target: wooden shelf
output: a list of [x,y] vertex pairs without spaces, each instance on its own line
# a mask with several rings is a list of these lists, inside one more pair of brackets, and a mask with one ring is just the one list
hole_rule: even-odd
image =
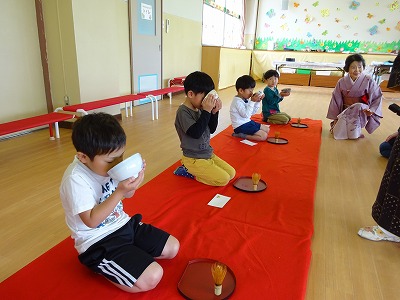
[[310,83],[309,85],[311,86],[324,87],[335,87],[339,79],[343,77],[339,76],[331,76],[319,75],[311,74]]
[[309,86],[310,80],[310,74],[303,74],[281,73],[279,79],[279,83],[284,84],[292,85]]

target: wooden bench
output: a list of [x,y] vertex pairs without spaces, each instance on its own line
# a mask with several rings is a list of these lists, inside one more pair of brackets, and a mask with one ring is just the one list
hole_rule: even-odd
[[133,101],[142,99],[147,98],[151,101],[152,111],[152,120],[158,119],[158,105],[156,97],[161,95],[168,94],[170,98],[170,105],[172,102],[172,93],[182,91],[185,89],[181,86],[175,86],[149,91],[143,92],[136,94],[132,94],[110,98],[99,100],[60,107],[55,110],[55,112],[63,111],[74,112],[84,115],[88,114],[88,111],[115,105],[121,104],[125,104],[126,117],[128,118],[127,103],[130,103],[130,114],[132,117],[132,105]]
[[[121,104],[125,104],[126,116],[128,117],[127,107],[127,103],[137,100],[145,98],[144,96],[140,95],[132,94],[121,96],[94,101],[65,106],[57,108],[56,111],[65,111],[81,113],[82,115],[86,115],[89,111],[110,106]],[[130,114],[132,117],[132,104],[130,107]]]
[[183,86],[184,82],[184,81],[186,78],[186,76],[181,76],[183,77],[178,77],[172,78],[168,80],[168,85],[169,87],[176,86]]
[[[71,119],[75,117],[74,115],[70,114],[55,112],[50,113],[26,118],[8,122],[0,124],[0,136],[1,136],[33,128],[42,126],[47,125],[49,126],[50,139],[53,140],[60,137],[58,123],[59,122]],[[53,123],[55,127],[55,138],[53,131]]]

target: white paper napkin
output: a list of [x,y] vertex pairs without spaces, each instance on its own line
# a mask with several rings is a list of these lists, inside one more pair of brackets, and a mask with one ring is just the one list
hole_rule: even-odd
[[258,144],[253,142],[252,142],[246,139],[239,141],[250,146],[253,146]]
[[230,197],[218,194],[216,194],[211,200],[208,204],[208,205],[216,207],[221,208],[232,198]]

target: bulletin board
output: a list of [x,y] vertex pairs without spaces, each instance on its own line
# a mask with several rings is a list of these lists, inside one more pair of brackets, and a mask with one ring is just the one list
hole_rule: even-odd
[[400,12],[398,0],[361,0],[357,1],[345,0],[336,1],[328,0],[289,0],[287,8],[282,9],[282,1],[259,1],[258,16],[254,49],[273,50],[297,50],[339,52],[362,52],[387,53],[400,49]]

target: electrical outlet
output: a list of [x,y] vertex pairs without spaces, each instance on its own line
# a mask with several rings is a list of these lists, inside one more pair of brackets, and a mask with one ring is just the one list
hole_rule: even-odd
[[66,105],[70,105],[70,101],[68,95],[65,95],[64,97],[64,101]]

